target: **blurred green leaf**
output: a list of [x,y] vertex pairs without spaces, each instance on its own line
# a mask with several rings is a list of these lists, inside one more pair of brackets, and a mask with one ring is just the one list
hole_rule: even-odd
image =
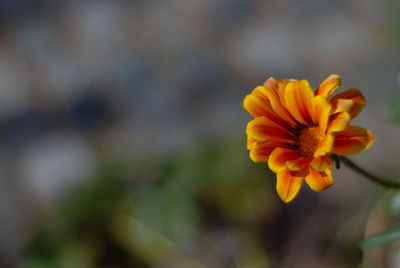
[[375,235],[371,236],[365,240],[360,244],[361,248],[365,250],[365,249],[378,246],[387,244],[395,242],[400,240],[400,225],[396,225],[396,226],[390,228],[382,232]]
[[400,215],[400,193],[396,193],[389,199],[387,204],[388,210],[390,215],[395,216]]
[[400,95],[398,94],[397,94],[393,96],[392,95],[389,108],[389,112],[392,120],[393,120],[397,123],[400,123]]

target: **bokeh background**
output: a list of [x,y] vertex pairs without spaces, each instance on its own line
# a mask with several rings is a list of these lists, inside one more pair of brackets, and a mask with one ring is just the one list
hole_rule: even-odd
[[400,3],[395,0],[335,0],[254,0],[131,0],[74,0],[1,0],[0,8],[0,267],[42,268],[63,267],[211,268],[321,267],[400,267],[400,255],[395,245],[361,252],[358,243],[370,234],[381,230],[397,220],[400,199],[389,209],[381,203],[394,194],[370,183],[345,167],[334,171],[336,185],[322,193],[314,193],[305,186],[296,200],[284,205],[274,191],[275,178],[266,165],[251,163],[246,148],[245,126],[250,117],[242,107],[243,97],[269,77],[307,79],[315,87],[331,73],[342,75],[342,90],[353,87],[361,88],[369,104],[354,122],[371,130],[376,138],[375,146],[352,159],[374,172],[392,179],[399,175],[400,95]]

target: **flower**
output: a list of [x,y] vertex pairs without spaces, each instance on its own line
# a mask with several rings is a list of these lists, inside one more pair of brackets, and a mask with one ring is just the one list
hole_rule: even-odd
[[371,132],[359,126],[349,125],[350,120],[357,116],[366,104],[366,100],[359,90],[353,88],[338,94],[331,98],[334,91],[340,87],[341,81],[339,75],[332,74],[313,92],[307,80],[299,80],[290,79],[278,80],[271,77],[262,86],[258,86],[244,99],[243,106],[254,118],[247,124],[247,147],[250,151],[250,158],[255,162],[266,162],[273,172],[277,173],[277,180],[276,187],[279,197],[286,203],[292,201],[296,196],[305,180],[312,190],[319,192],[325,190],[333,184],[333,179],[331,169],[334,165],[331,155],[338,155],[345,156],[358,153],[370,147],[374,143],[374,138]]

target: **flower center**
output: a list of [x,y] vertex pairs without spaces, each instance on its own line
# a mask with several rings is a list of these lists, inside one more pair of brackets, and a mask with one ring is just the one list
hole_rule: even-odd
[[325,135],[321,130],[319,126],[314,126],[312,127],[308,127],[301,130],[298,137],[298,143],[300,154],[305,157],[309,158],[313,157],[314,153],[318,147],[318,146],[321,141],[325,136]]

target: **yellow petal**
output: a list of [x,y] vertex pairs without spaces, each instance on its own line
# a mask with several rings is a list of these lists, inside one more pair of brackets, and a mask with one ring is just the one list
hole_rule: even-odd
[[[287,122],[290,126],[294,127],[296,126],[296,122],[291,115],[283,105],[279,96],[279,83],[271,82],[272,77],[264,83],[265,90],[266,88],[265,92],[275,113],[283,120]],[[285,85],[281,84],[281,87]]]
[[269,141],[273,142],[294,143],[293,138],[290,132],[266,117],[257,117],[249,122],[247,126],[247,135],[258,140]]
[[316,96],[311,99],[312,115],[314,123],[317,123],[320,127],[320,128],[324,133],[326,131],[330,113],[331,111],[332,106],[331,105],[325,97],[321,96]]
[[249,151],[252,147],[252,144],[257,141],[256,139],[248,136],[247,139],[247,148]]
[[336,74],[331,74],[327,79],[322,82],[316,91],[316,95],[320,95],[326,98],[329,98],[334,91],[341,86],[341,81],[340,76]]
[[344,156],[358,153],[364,150],[369,148],[374,142],[374,137],[371,132],[361,127],[357,126],[348,126],[345,130],[336,134],[334,146],[332,152],[338,155],[342,155]]
[[326,156],[320,156],[315,158],[310,162],[310,166],[315,170],[319,172],[330,168],[334,165],[333,161],[330,157],[325,155]]
[[351,110],[351,109],[354,105],[354,101],[349,99],[338,99],[334,101],[335,106],[332,111],[332,114],[334,114],[342,112],[347,112]]
[[286,86],[285,93],[285,101],[286,107],[294,118],[299,122],[306,124],[312,121],[311,118],[312,111],[311,108],[311,99],[315,96],[310,86],[306,80],[302,80],[300,81],[291,82]]
[[343,112],[331,116],[328,125],[328,133],[334,133],[342,131],[347,128],[348,125],[351,119],[349,114],[347,112]]
[[270,155],[273,150],[279,146],[283,146],[277,144],[273,142],[265,141],[257,141],[253,143],[251,148],[250,155],[251,160],[257,163],[259,162],[263,162],[267,163]]
[[310,158],[301,157],[294,160],[290,160],[286,162],[286,165],[289,170],[294,171],[301,171],[307,168],[308,168],[309,165],[311,161],[311,158]]
[[277,174],[277,180],[276,189],[279,196],[283,202],[287,203],[291,201],[296,197],[299,192],[301,188],[304,177],[297,177],[291,174],[291,172],[287,169],[285,169]]
[[314,157],[318,157],[326,154],[331,152],[333,147],[334,142],[334,138],[332,134],[328,133],[325,138],[321,141],[313,155]]
[[257,86],[251,93],[251,95],[260,97],[265,99],[266,101],[267,99],[266,90],[264,86]]
[[[366,104],[366,101],[364,97],[361,92],[357,89],[353,88],[343,92],[333,97],[330,101],[333,107],[333,112],[335,113],[341,111],[345,111],[349,113],[351,118],[353,118],[359,114]],[[352,105],[349,104],[352,104],[348,101],[353,101]]]
[[265,116],[271,112],[271,109],[269,103],[261,97],[252,95],[251,94],[246,96],[243,102],[243,107],[254,117]]
[[319,192],[324,190],[328,188],[333,184],[333,180],[332,173],[330,169],[328,169],[322,172],[318,172],[316,171],[312,168],[310,168],[310,171],[308,176],[306,176],[305,180],[312,190]]
[[287,168],[286,162],[298,159],[300,156],[297,151],[291,150],[292,149],[280,148],[275,148],[270,155],[268,162],[269,167],[272,171],[276,173],[281,171]]
[[246,96],[243,103],[243,107],[254,117],[258,117],[263,116],[267,117],[278,124],[286,127],[287,128],[291,126],[284,120],[279,117],[273,110],[269,101],[266,97],[267,96],[259,96],[260,89],[256,89],[252,92],[257,91],[257,93],[255,94],[250,94]]

